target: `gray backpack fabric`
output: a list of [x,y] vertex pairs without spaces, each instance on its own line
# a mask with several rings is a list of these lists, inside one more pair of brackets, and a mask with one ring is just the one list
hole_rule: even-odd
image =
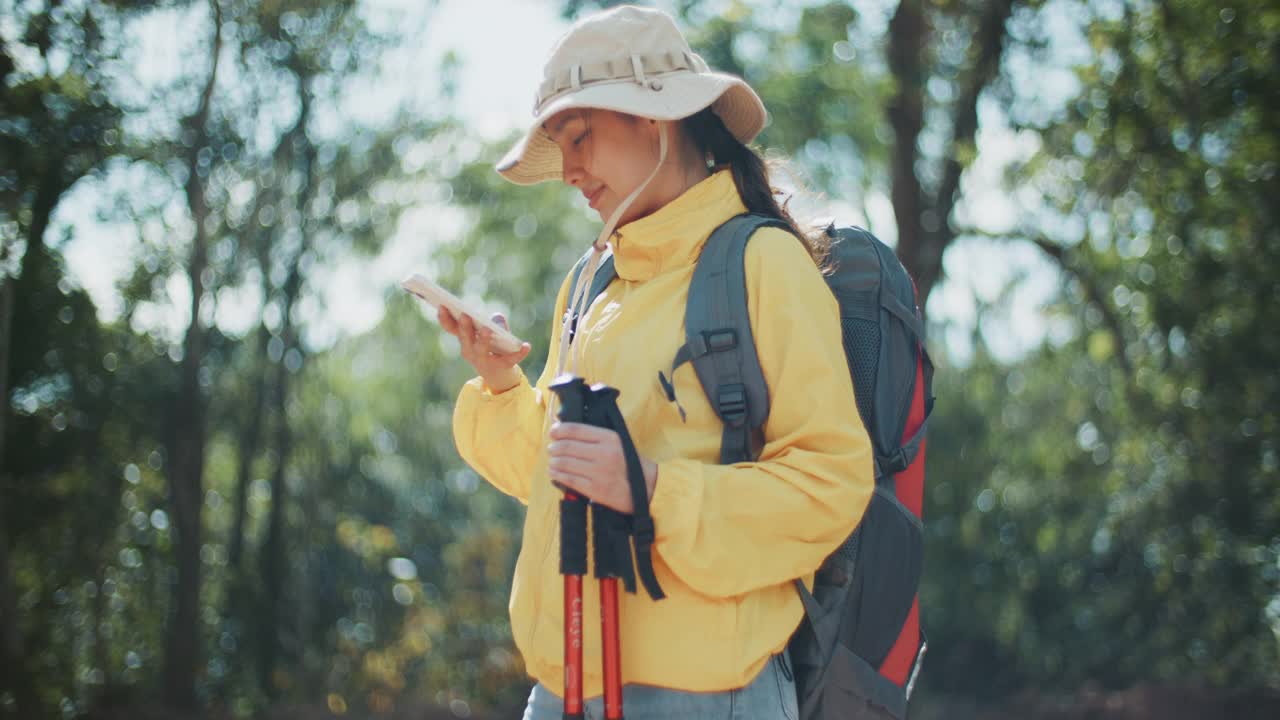
[[[911,666],[906,676],[892,679],[881,673],[881,664],[907,631],[903,626],[916,599],[922,563],[922,528],[920,518],[900,502],[895,476],[923,458],[920,452],[932,406],[932,365],[924,349],[923,330],[911,280],[891,250],[864,229],[830,227],[833,269],[825,278],[840,306],[843,344],[855,390],[857,407],[875,450],[876,488],[857,529],[819,568],[812,590],[795,581],[807,615],[789,643],[802,720],[906,718],[907,703],[925,647],[924,636],[912,625]],[[769,412],[769,391],[761,371],[748,316],[744,261],[747,242],[759,227],[788,227],[776,218],[746,214],[728,220],[708,238],[691,279],[685,319],[686,341],[677,352],[668,373],[658,374],[669,401],[677,401],[669,378],[679,366],[691,361],[708,400],[723,423],[720,463],[755,460],[763,444],[762,428]],[[601,265],[588,295],[593,301],[615,277],[611,256]],[[919,418],[922,405],[924,419],[910,438],[902,439],[913,407]],[[919,504],[923,472],[915,472],[914,503]],[[573,272],[575,282],[582,269],[581,261]]]

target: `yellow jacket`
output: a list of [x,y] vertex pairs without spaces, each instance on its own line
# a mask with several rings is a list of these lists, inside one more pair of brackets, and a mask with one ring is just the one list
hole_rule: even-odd
[[[822,561],[853,530],[874,489],[870,442],[857,413],[852,383],[842,349],[838,305],[800,241],[782,229],[764,228],[747,247],[746,263],[749,315],[771,402],[763,450],[758,462],[718,465],[722,427],[688,363],[672,379],[688,420],[666,399],[658,379],[684,340],[682,320],[692,271],[701,246],[715,227],[745,210],[729,171],[722,169],[654,213],[620,228],[613,238],[617,278],[591,306],[579,323],[573,353],[582,352],[577,372],[589,382],[603,382],[621,391],[618,403],[640,455],[658,463],[659,473],[650,509],[657,530],[652,564],[667,598],[656,602],[643,593],[619,593],[623,681],[701,692],[742,688],[787,641],[804,613],[791,579],[811,577]],[[513,635],[531,675],[557,694],[563,690],[563,578],[559,575],[558,492],[546,476],[549,386],[556,369],[560,326],[568,291],[568,277],[558,296],[547,367],[534,387],[524,378],[512,389],[494,395],[478,377],[465,384],[454,411],[454,435],[461,456],[495,487],[528,505],[510,603]],[[602,694],[598,582],[584,580],[584,694]]]

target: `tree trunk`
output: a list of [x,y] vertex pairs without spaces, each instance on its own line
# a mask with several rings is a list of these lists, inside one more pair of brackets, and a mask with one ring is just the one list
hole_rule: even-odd
[[[17,592],[13,578],[6,526],[3,516],[5,505],[5,488],[9,478],[4,474],[5,442],[9,409],[9,367],[13,317],[18,281],[29,274],[45,253],[44,236],[58,201],[68,185],[63,176],[64,164],[62,157],[52,157],[46,165],[38,183],[31,208],[31,220],[26,233],[27,246],[21,262],[18,277],[0,279],[0,660],[5,661],[0,676],[14,695],[16,715],[20,717],[36,717],[44,710],[38,707],[38,699],[22,665],[26,645],[17,619]],[[8,54],[0,53],[6,60]]]
[[271,503],[266,540],[262,552],[263,583],[265,590],[265,618],[268,624],[267,631],[261,634],[260,661],[261,685],[270,700],[276,700],[278,688],[273,676],[280,642],[281,614],[281,595],[286,567],[283,520],[287,497],[285,477],[291,440],[287,414],[287,370],[283,358],[276,364],[275,391],[274,399],[276,423],[274,468],[271,477]]
[[[37,706],[38,700],[28,679],[23,664],[25,644],[17,613],[17,597],[9,551],[9,538],[4,516],[7,505],[4,498],[9,476],[5,472],[5,443],[9,410],[9,365],[15,295],[16,278],[0,279],[0,651],[1,687],[13,692],[15,717],[38,717],[42,709]],[[40,234],[29,239],[27,252],[22,264],[24,273],[33,251],[39,252],[44,234]]]
[[208,121],[222,43],[222,23],[221,10],[216,0],[212,0],[214,35],[211,50],[211,69],[197,109],[185,124],[192,134],[187,161],[186,197],[194,228],[187,270],[191,291],[190,319],[184,340],[184,352],[180,368],[179,387],[174,408],[170,452],[166,467],[169,478],[170,500],[176,534],[175,553],[178,575],[173,594],[173,610],[167,636],[164,698],[172,708],[190,710],[196,707],[196,680],[200,659],[199,601],[201,578],[200,550],[202,541],[201,512],[203,501],[203,469],[205,434],[205,404],[199,381],[199,372],[205,348],[205,331],[200,320],[204,289],[202,276],[207,264],[207,240],[205,222],[209,212],[198,161],[199,151],[208,141]]
[[265,397],[265,379],[267,364],[267,348],[271,335],[264,325],[260,325],[258,333],[258,362],[253,383],[250,415],[240,439],[233,527],[229,545],[229,565],[233,575],[239,575],[243,555],[249,486],[251,482],[252,466],[258,451],[259,438],[262,431],[262,422],[266,404]]
[[[0,502],[0,679],[0,689],[6,689],[14,695],[14,717],[24,718],[41,716],[38,700],[33,692],[34,688],[23,665],[25,646],[17,615],[17,601],[8,548],[8,538],[6,524],[4,520],[4,505]],[[0,477],[0,485],[7,481],[5,477]]]
[[[92,656],[95,669],[102,673],[102,682],[104,687],[112,684],[112,669],[109,660],[110,655],[107,641],[104,630],[106,619],[105,607],[106,603],[106,594],[104,590],[106,565],[105,558],[99,557],[94,572],[94,581],[97,591],[93,599],[92,608],[93,636]],[[102,547],[107,547],[105,542]]]
[[[3,500],[7,475],[0,474],[0,650],[3,654],[6,667],[16,668],[23,654],[23,644],[17,620],[17,609],[16,596],[8,554],[8,539],[4,519],[4,512],[7,505]],[[5,440],[9,403],[8,390],[8,365],[14,292],[12,279],[5,279],[0,287],[0,473],[3,473]]]
[[[263,585],[265,589],[265,616],[270,626],[262,635],[260,666],[261,682],[268,698],[274,700],[278,689],[274,677],[275,666],[280,647],[282,594],[287,566],[285,559],[284,516],[287,500],[286,475],[292,444],[292,438],[287,411],[288,391],[288,352],[297,344],[291,311],[301,294],[303,281],[302,272],[303,262],[309,251],[307,243],[307,228],[301,227],[301,243],[293,258],[283,290],[282,325],[280,332],[284,352],[276,365],[274,397],[276,426],[275,445],[275,463],[271,478],[271,505],[267,536],[262,553]],[[299,153],[298,161],[304,180],[294,199],[299,216],[305,226],[306,208],[314,187],[312,175],[316,151],[306,133],[311,107],[310,76],[296,69],[297,74],[300,106],[299,118],[289,134],[293,136],[287,143],[291,151]]]
[[917,145],[923,126],[927,74],[925,50],[929,45],[932,32],[922,0],[902,0],[889,26],[888,62],[898,88],[886,112],[895,137],[891,164],[893,205],[898,228],[897,254],[916,283],[920,307],[923,313],[930,293],[942,276],[942,255],[956,237],[949,219],[961,195],[959,188],[963,172],[972,162],[977,127],[977,107],[980,97],[998,74],[1007,34],[1006,26],[1016,0],[995,0],[982,6],[972,42],[976,57],[958,82],[959,94],[951,110],[952,137],[942,160],[941,182],[931,192],[923,187],[915,170],[920,159]]
[[930,36],[923,0],[902,0],[889,24],[888,65],[897,84],[895,94],[885,110],[895,138],[891,158],[891,196],[898,232],[896,253],[917,284],[920,307],[924,307],[929,288],[922,280],[919,256],[926,238],[922,218],[926,203],[923,190],[916,174],[917,144],[924,123],[924,91],[926,80],[923,53]]
[[[236,654],[239,659],[247,657],[243,645],[252,605],[250,591],[252,580],[243,560],[246,541],[247,508],[252,479],[253,463],[258,454],[266,407],[266,377],[269,365],[267,351],[270,335],[264,325],[259,325],[256,366],[254,370],[250,415],[239,438],[233,524],[229,541],[229,563],[226,594],[223,603],[222,614],[228,630],[236,640]],[[229,702],[230,682],[225,678],[219,693],[223,704]],[[251,678],[253,672],[245,667],[243,662],[233,660],[233,667],[238,668],[238,674]],[[264,291],[267,283],[264,273]]]
[[[280,646],[282,590],[285,585],[287,566],[285,561],[284,514],[287,502],[286,473],[292,445],[292,438],[287,411],[289,373],[286,360],[283,355],[275,366],[274,414],[276,422],[274,465],[271,477],[271,506],[269,515],[267,536],[262,551],[263,586],[265,590],[265,618],[269,626],[261,636],[260,659],[260,681],[268,699],[275,700],[277,693],[277,684],[274,680],[275,665]],[[301,261],[306,252],[305,246],[298,251],[285,286],[285,296],[281,334],[286,350],[296,342],[290,318],[292,308],[301,289]]]
[[[109,687],[112,680],[109,645],[105,630],[107,614],[107,596],[104,590],[107,568],[111,563],[112,538],[118,526],[123,477],[112,457],[106,455],[103,435],[109,411],[103,406],[103,410],[94,414],[98,419],[92,436],[87,439],[90,448],[87,459],[90,470],[100,478],[94,490],[97,505],[81,536],[81,548],[79,555],[89,564],[86,574],[91,572],[96,590],[92,602],[91,614],[92,622],[91,651],[92,667],[101,673],[102,683],[99,693]],[[93,352],[95,356],[102,356],[102,348],[95,342]]]

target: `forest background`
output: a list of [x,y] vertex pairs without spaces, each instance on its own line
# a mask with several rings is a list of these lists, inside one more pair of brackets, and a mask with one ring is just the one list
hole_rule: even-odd
[[[554,291],[599,221],[564,187],[504,184],[491,166],[526,117],[543,54],[572,19],[601,6],[591,2],[272,0],[0,0],[0,717],[513,717],[529,690],[505,613],[523,511],[460,462],[449,433],[453,398],[468,374],[455,345],[394,282],[419,270],[509,313],[514,331],[536,341],[526,371],[541,370]],[[938,371],[929,453],[923,618],[931,646],[917,692],[916,717],[1237,717],[1276,712],[1280,666],[1280,224],[1280,7],[1268,0],[870,0],[852,2],[681,0],[666,3],[710,65],[745,76],[773,109],[758,145],[791,164],[796,209],[868,226],[892,245],[918,282]]]

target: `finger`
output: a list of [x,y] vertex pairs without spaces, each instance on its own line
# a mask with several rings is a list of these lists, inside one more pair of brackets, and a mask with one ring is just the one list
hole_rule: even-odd
[[628,494],[611,494],[608,487],[600,484],[591,479],[574,473],[561,470],[551,470],[549,474],[553,483],[563,489],[624,514],[630,514],[635,510]]
[[552,481],[560,485],[563,489],[567,489],[590,499],[595,499],[596,489],[589,477],[549,467],[548,475]]
[[509,353],[493,353],[493,357],[497,360],[514,365],[523,361],[529,354],[531,350],[531,345],[525,341],[519,350]]
[[600,445],[577,440],[561,439],[549,443],[548,450],[549,455],[552,459],[571,458],[593,461],[600,459]]
[[488,355],[496,359],[501,359],[505,362],[507,361],[506,356],[519,356],[519,359],[511,360],[511,364],[518,362],[528,353],[523,351],[523,344],[521,349],[511,353],[505,353],[497,347],[494,337],[494,332],[486,327],[481,326],[477,328],[477,336],[476,341],[478,346]]
[[550,427],[549,437],[554,440],[575,440],[592,443],[598,443],[606,441],[612,435],[617,435],[612,431],[581,423],[557,422]]
[[447,308],[442,305],[438,309],[438,322],[445,331],[455,336],[459,334],[460,330],[458,322]]
[[599,471],[596,463],[590,460],[571,456],[555,456],[550,459],[548,467],[550,471],[561,473],[572,476],[587,478],[597,475]]
[[463,346],[463,355],[469,359],[479,357],[480,355],[476,346],[477,342],[475,327],[470,317],[462,313],[459,317],[459,327],[460,331],[458,336]]

